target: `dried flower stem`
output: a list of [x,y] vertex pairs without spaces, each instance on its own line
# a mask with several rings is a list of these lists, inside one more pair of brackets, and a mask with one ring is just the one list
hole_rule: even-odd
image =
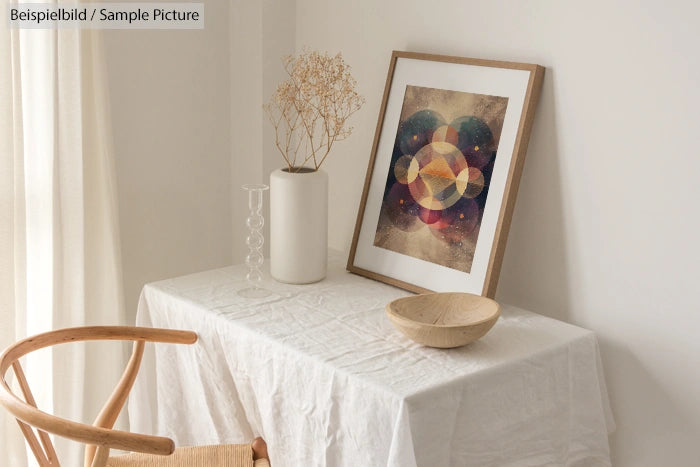
[[340,53],[332,57],[325,53],[305,51],[297,57],[288,56],[283,59],[288,79],[281,83],[264,108],[275,130],[276,146],[287,164],[290,171],[298,171],[310,162],[317,171],[326,159],[335,142],[345,139],[352,133],[353,128],[345,125],[348,118],[365,104],[364,98],[356,92],[356,82],[350,73],[350,67],[346,65]]

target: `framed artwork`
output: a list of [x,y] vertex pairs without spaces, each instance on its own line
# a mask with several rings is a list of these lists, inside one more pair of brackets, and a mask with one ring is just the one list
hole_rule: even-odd
[[461,291],[494,297],[514,203],[545,68],[537,65],[393,51],[347,267],[349,271],[416,292],[443,291]]

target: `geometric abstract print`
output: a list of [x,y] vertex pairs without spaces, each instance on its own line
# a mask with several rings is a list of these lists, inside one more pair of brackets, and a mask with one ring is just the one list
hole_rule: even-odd
[[412,86],[407,86],[392,155],[374,241],[375,246],[466,272],[470,272],[506,110],[508,98]]

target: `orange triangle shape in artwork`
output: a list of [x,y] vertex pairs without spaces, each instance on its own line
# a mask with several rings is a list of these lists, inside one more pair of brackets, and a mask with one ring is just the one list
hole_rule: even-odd
[[437,157],[425,166],[420,170],[421,175],[425,174],[448,179],[451,180],[455,180],[456,176],[445,159],[446,158],[441,157]]
[[432,196],[436,197],[441,194],[444,190],[455,183],[455,180],[447,178],[440,176],[436,176],[431,174],[421,173],[421,178],[430,192]]

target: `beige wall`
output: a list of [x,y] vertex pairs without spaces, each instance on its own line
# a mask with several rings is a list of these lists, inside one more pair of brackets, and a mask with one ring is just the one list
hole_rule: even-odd
[[348,250],[357,211],[346,207],[358,205],[391,50],[396,49],[538,63],[548,67],[501,277],[498,299],[595,330],[599,337],[618,431],[611,439],[615,466],[629,467],[697,465],[697,443],[700,438],[700,310],[694,292],[698,278],[700,223],[695,203],[700,196],[700,162],[696,110],[700,105],[700,57],[697,53],[700,37],[694,22],[700,11],[694,2],[678,2],[666,7],[650,2],[473,1],[455,0],[417,1],[331,0],[297,0],[296,45],[342,52],[352,67],[368,103],[354,121],[357,131],[347,142],[339,143],[325,167],[330,176],[330,246]]
[[105,56],[109,80],[120,214],[123,267],[128,319],[133,322],[139,293],[144,283],[192,272],[230,264],[232,255],[230,92],[229,6],[227,2],[205,1],[205,29],[200,31],[129,30],[104,32]]

